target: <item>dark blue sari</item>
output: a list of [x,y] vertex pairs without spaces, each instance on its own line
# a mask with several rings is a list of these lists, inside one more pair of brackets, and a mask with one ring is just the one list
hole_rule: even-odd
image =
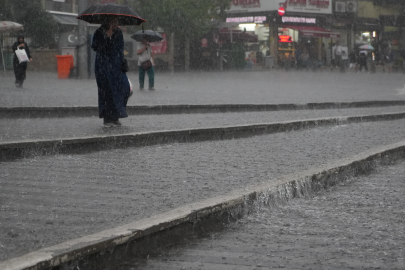
[[128,79],[125,73],[121,69],[121,64],[124,57],[123,53],[124,47],[124,43],[122,31],[119,29],[113,32],[111,38],[107,36],[104,29],[100,27],[100,28],[96,30],[93,37],[92,48],[96,52],[95,69],[95,73],[98,89],[99,117],[112,121],[116,121],[120,118],[124,118],[128,116],[126,110],[126,106],[129,96],[130,88]]

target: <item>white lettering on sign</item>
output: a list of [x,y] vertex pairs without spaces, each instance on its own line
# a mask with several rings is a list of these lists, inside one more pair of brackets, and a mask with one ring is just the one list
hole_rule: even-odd
[[235,6],[242,6],[244,8],[251,8],[260,7],[260,0],[234,0],[232,1]]
[[307,0],[289,0],[288,4],[299,5],[305,5],[307,4]]
[[266,21],[266,16],[257,16],[255,17],[240,17],[230,18],[226,18],[226,22],[229,23],[262,23]]
[[331,14],[332,12],[332,0],[284,0],[283,2],[279,3],[280,6],[284,6],[285,7],[287,12],[297,12],[312,13]]
[[307,4],[318,7],[322,8],[326,8],[330,5],[330,1],[328,0],[288,0],[288,4],[295,5],[299,5],[306,6]]
[[329,7],[330,3],[330,1],[322,0],[309,0],[309,4],[314,6],[322,8],[325,8]]
[[282,17],[282,22],[284,23],[288,22],[293,23],[301,23],[316,24],[316,18],[312,18],[296,17]]

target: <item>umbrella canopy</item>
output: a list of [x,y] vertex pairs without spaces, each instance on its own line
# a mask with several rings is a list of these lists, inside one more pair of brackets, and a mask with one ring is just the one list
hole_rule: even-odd
[[139,25],[147,21],[140,17],[138,13],[129,7],[124,5],[110,4],[97,4],[91,6],[80,14],[77,18],[78,19],[85,21],[92,24],[100,24],[104,23],[110,19],[115,17],[119,19],[119,25]]
[[20,31],[24,29],[23,25],[14,22],[8,21],[0,21],[0,33],[3,33],[15,31]]
[[152,42],[157,42],[163,40],[163,36],[160,34],[152,30],[140,30],[135,33],[135,34],[131,36],[131,38],[139,42],[140,42],[145,38],[147,41]]
[[374,50],[374,48],[370,45],[363,45],[359,47],[359,49],[366,50]]

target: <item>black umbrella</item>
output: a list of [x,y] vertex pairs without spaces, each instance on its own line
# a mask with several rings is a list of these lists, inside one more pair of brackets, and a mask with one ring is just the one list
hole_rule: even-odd
[[147,41],[152,42],[157,42],[163,40],[163,36],[160,34],[152,30],[140,30],[135,33],[135,34],[131,36],[131,38],[139,42],[140,42],[145,38]]
[[91,6],[80,14],[77,18],[78,19],[94,24],[102,24],[113,18],[119,18],[119,25],[139,25],[147,21],[140,17],[138,13],[129,7],[124,5],[110,4],[97,4]]

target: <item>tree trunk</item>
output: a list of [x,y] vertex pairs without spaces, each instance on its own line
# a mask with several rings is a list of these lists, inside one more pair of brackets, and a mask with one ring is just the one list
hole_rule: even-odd
[[187,36],[185,39],[185,71],[189,71],[190,69],[190,40]]

